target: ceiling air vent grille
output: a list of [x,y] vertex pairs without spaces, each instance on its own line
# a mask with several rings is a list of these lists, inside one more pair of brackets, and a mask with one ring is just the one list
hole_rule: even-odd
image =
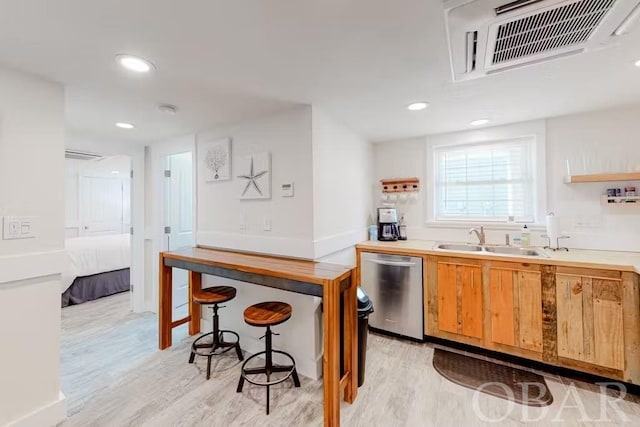
[[92,153],[73,150],[65,150],[65,158],[69,159],[84,160],[99,160],[103,158],[103,156],[96,154]]
[[594,30],[614,4],[616,0],[581,0],[505,23],[499,26],[491,64],[498,64],[541,53],[583,43],[589,38]]

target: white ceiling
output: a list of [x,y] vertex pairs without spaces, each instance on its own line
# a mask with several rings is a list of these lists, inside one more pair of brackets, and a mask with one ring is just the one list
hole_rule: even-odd
[[[370,140],[387,140],[464,129],[472,119],[491,118],[491,124],[504,123],[640,103],[640,69],[632,65],[640,56],[640,28],[636,28],[613,47],[471,81],[453,84],[450,73],[442,6],[437,0],[321,0],[231,0],[120,0],[98,1],[76,0],[0,0],[0,63],[43,76],[67,85],[67,125],[71,131],[103,138],[150,142],[284,109],[302,103],[319,105]],[[153,61],[159,69],[151,76],[136,76],[119,68],[113,58],[118,53],[136,54]],[[428,100],[433,106],[421,112],[409,112],[405,105],[414,100]],[[163,115],[155,109],[158,103],[176,104],[180,110],[176,116]],[[136,123],[137,127],[133,132],[115,128],[116,120]]]

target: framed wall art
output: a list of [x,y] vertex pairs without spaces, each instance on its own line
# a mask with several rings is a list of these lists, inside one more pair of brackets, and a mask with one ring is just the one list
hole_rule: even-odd
[[271,153],[266,152],[245,156],[240,158],[237,165],[239,172],[238,176],[240,184],[240,193],[239,197],[244,200],[251,199],[271,199]]
[[204,177],[206,182],[211,182],[222,181],[231,179],[231,138],[225,138],[217,140],[205,142],[200,145],[199,159],[204,169]]

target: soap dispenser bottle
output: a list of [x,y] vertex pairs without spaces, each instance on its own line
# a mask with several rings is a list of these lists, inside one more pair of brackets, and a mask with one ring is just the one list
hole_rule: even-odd
[[525,224],[522,229],[521,234],[521,247],[525,248],[529,248],[531,245],[531,234],[526,224]]
[[401,216],[398,229],[399,229],[399,233],[398,240],[407,240],[407,229],[406,222],[403,214]]

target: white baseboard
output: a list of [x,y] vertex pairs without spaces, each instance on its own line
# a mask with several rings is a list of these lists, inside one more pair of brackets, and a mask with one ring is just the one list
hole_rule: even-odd
[[23,253],[11,255],[0,256],[0,284],[4,283],[21,281],[34,278],[60,274],[62,271],[62,267],[66,261],[65,257],[66,255],[63,250],[51,250],[53,251]]
[[5,427],[42,427],[55,426],[64,420],[67,416],[66,397],[62,392],[59,392],[58,399],[18,419],[9,422]]

